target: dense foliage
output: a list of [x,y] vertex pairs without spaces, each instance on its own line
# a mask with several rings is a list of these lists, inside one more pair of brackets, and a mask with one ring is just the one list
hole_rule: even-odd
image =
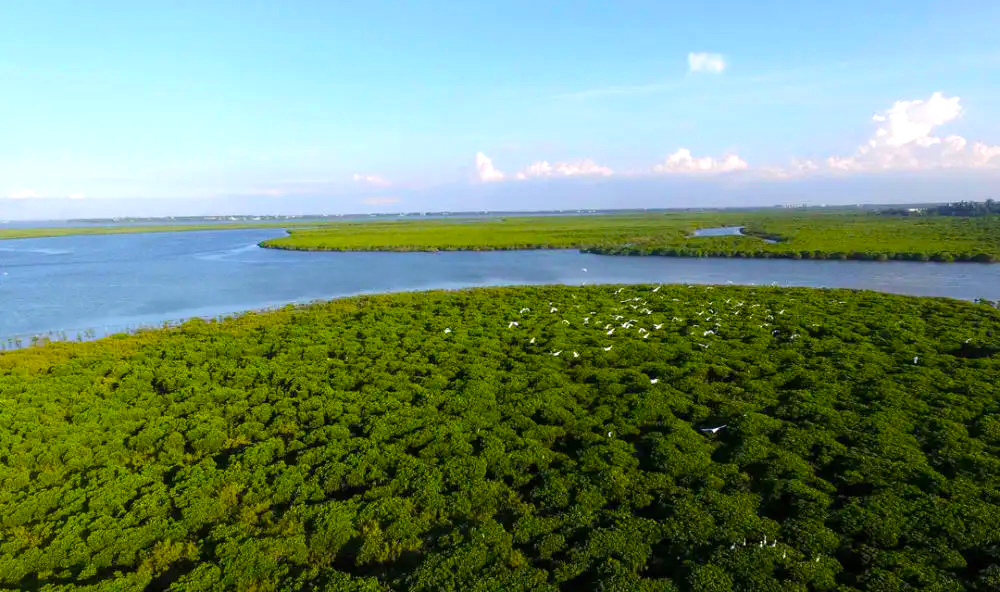
[[[262,242],[262,246],[285,249],[312,250],[477,250],[554,248],[574,248],[599,254],[626,255],[702,256],[778,258],[995,262],[1000,258],[1000,216],[972,217],[894,217],[838,210],[772,211],[549,217],[531,217],[468,221],[439,220],[332,224],[317,228],[291,230],[289,236]],[[744,226],[746,236],[693,237],[696,228],[724,226]]]
[[923,208],[888,209],[880,212],[887,215],[919,216],[924,215],[963,216],[984,216],[1000,214],[1000,203],[988,198],[985,202],[963,201]]
[[77,344],[61,343],[0,354],[0,587],[23,590],[294,590],[1000,590],[1000,310],[972,303],[844,291],[744,287],[603,287],[494,289],[356,298]]

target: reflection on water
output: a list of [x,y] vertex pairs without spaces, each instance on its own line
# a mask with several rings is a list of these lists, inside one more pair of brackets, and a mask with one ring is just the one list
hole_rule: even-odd
[[601,256],[566,250],[412,253],[314,253],[257,248],[257,241],[283,235],[281,230],[230,230],[224,231],[62,237],[3,241],[0,259],[0,339],[62,331],[71,339],[89,329],[97,335],[197,316],[210,317],[241,311],[357,294],[441,288],[525,284],[658,283],[769,284],[796,286],[865,288],[907,294],[971,299],[1000,299],[1000,265],[796,260],[706,259]]

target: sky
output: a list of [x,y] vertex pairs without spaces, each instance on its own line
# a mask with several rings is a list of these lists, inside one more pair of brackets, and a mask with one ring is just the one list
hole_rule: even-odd
[[994,0],[958,2],[907,1],[811,3],[777,1],[690,3],[653,1],[579,2],[381,2],[286,1],[64,2],[0,2],[0,219],[136,215],[679,207],[828,203],[943,201],[1000,197],[1000,4]]

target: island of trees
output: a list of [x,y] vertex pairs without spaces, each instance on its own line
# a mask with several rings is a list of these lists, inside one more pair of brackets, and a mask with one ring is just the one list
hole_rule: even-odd
[[[648,255],[698,257],[736,257],[813,259],[892,260],[989,263],[1000,260],[1000,214],[992,213],[996,206],[989,202],[982,215],[973,215],[967,204],[953,204],[939,211],[943,215],[893,216],[878,212],[835,209],[728,211],[696,213],[660,213],[578,216],[517,217],[469,220],[377,221],[330,224],[321,227],[293,229],[288,236],[262,242],[261,246],[280,249],[332,251],[369,250],[414,251],[534,249],[565,248],[606,255]],[[742,227],[742,236],[696,236],[695,230],[723,226]]]
[[999,590],[1000,581],[1000,311],[984,304],[836,290],[651,285],[511,288],[353,298],[74,344],[62,342],[0,355],[0,586],[13,590],[629,590],[690,591],[767,590]]

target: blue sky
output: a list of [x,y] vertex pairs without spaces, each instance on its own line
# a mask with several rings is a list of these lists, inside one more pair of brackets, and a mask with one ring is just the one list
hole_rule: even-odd
[[183,213],[215,208],[321,208],[332,213],[383,210],[469,209],[684,206],[706,194],[731,205],[787,200],[802,191],[826,202],[852,201],[867,179],[885,201],[908,200],[923,178],[954,180],[972,197],[989,194],[1000,180],[1000,2],[716,2],[712,3],[456,2],[58,2],[35,0],[4,5],[0,30],[0,217],[86,212],[157,213],[156,200],[170,200]]

